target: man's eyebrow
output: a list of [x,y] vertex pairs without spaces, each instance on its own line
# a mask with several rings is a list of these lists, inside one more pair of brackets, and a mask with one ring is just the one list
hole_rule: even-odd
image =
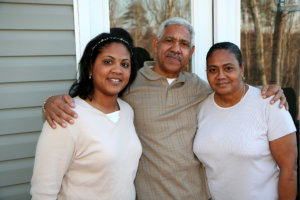
[[168,35],[164,38],[166,39],[170,39],[177,40],[181,42],[185,42],[190,43],[190,41],[185,39],[179,39],[179,40],[173,36],[169,35]]
[[176,39],[174,36],[168,35],[164,38],[172,39]]

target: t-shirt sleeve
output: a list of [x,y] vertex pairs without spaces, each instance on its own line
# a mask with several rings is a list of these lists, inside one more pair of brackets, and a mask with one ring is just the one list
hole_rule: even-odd
[[33,200],[38,199],[56,199],[61,187],[63,177],[69,167],[74,151],[75,145],[71,130],[71,124],[67,128],[63,128],[59,126],[55,129],[53,129],[45,122],[40,136],[37,144],[35,160],[32,179],[31,180],[31,191],[30,191]]
[[283,108],[281,110],[279,107],[279,101],[272,105],[269,104],[270,99],[265,100],[267,101],[267,113],[268,119],[267,117],[268,129],[268,137],[269,141],[271,141],[279,138],[294,132],[296,131],[296,128],[293,121],[291,116],[290,113]]

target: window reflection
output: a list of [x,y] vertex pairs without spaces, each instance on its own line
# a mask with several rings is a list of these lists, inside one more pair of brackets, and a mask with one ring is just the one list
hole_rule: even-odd
[[126,0],[122,1],[118,0],[110,0],[109,4],[110,8],[110,27],[121,27],[127,30],[131,35],[133,37],[135,46],[143,48],[149,52],[151,58],[154,58],[152,45],[153,33],[156,33],[156,28],[166,19],[172,17],[180,17],[184,18],[189,21],[191,17],[190,6],[190,1],[184,0]]

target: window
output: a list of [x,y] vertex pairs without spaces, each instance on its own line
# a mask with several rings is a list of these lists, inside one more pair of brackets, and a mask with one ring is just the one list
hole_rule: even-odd
[[130,33],[134,40],[134,45],[137,47],[141,47],[149,53],[151,58],[154,58],[153,51],[153,47],[152,43],[153,35],[157,31],[156,29],[162,22],[168,18],[173,17],[181,17],[191,22],[191,14],[190,1],[182,0],[168,0],[164,1],[158,0],[128,0],[124,1],[114,0],[109,0],[110,14],[110,27],[120,27],[125,29]]
[[[246,79],[249,84],[256,85],[262,85],[268,83],[276,83],[280,85],[284,88],[288,88],[295,92],[294,100],[289,102],[290,107],[293,107],[291,114],[299,120],[299,115],[297,118],[297,106],[299,106],[299,65],[300,49],[299,47],[300,23],[299,1],[286,1],[282,0],[278,1],[246,0],[241,2],[241,48],[244,58]],[[286,98],[290,98],[288,94]]]

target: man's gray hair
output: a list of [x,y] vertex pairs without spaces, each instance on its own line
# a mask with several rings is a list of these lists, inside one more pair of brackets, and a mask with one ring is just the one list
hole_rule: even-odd
[[191,39],[191,48],[194,44],[194,29],[192,25],[186,20],[182,18],[178,17],[172,17],[174,18],[170,18],[161,23],[161,24],[158,29],[157,38],[158,36],[158,41],[160,41],[164,33],[166,28],[171,25],[180,25],[186,27],[190,33]]

